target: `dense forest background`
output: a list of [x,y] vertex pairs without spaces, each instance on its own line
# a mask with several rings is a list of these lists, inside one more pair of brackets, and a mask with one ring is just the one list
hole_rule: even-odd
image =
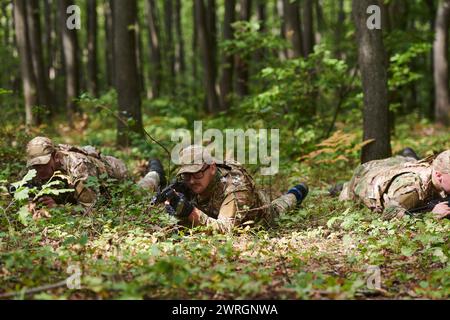
[[[411,146],[421,157],[450,148],[450,103],[448,69],[448,41],[450,1],[444,0],[133,0],[0,0],[0,206],[0,298],[31,297],[40,299],[71,298],[207,298],[211,299],[266,298],[449,298],[449,221],[438,222],[430,217],[387,221],[355,204],[339,203],[326,191],[336,183],[346,181],[360,162],[387,157]],[[134,182],[145,173],[148,158],[157,157],[170,167],[171,133],[178,128],[192,129],[194,121],[203,120],[203,128],[280,129],[280,172],[274,177],[258,176],[258,165],[249,166],[260,186],[276,196],[300,181],[307,181],[312,191],[303,206],[280,220],[277,228],[264,231],[241,230],[236,236],[206,235],[181,228],[163,212],[148,209],[149,195],[139,193]],[[111,181],[111,197],[98,204],[93,212],[83,216],[75,206],[52,209],[46,219],[32,219],[23,202],[11,199],[3,186],[21,179],[25,173],[25,143],[37,135],[46,135],[58,142],[97,146],[105,153],[125,159],[133,178],[120,186]],[[61,281],[71,274],[68,268],[75,264],[82,268],[82,290],[66,290]],[[368,290],[366,284],[368,265],[381,269],[382,287]]]

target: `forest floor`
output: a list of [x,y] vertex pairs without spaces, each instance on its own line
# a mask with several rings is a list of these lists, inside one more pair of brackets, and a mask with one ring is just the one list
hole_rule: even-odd
[[[36,219],[20,216],[20,208],[4,191],[0,198],[0,298],[67,299],[348,299],[411,299],[422,298],[441,299],[450,297],[449,220],[437,221],[428,214],[423,217],[388,221],[381,220],[379,216],[356,204],[338,202],[336,198],[329,196],[327,190],[333,183],[349,178],[352,173],[350,165],[333,169],[319,165],[307,170],[297,163],[287,168],[283,167],[283,175],[270,187],[274,190],[283,190],[292,182],[302,179],[307,180],[312,190],[302,207],[280,218],[275,226],[268,230],[245,228],[228,235],[208,234],[200,228],[191,229],[178,226],[175,219],[158,210],[147,207],[151,195],[139,193],[132,182],[111,185],[109,198],[103,198],[93,211],[83,214],[78,207],[69,205],[51,210],[51,217]],[[394,152],[411,145],[422,155],[444,147],[449,148],[450,133],[428,126],[416,127],[404,126],[393,144]],[[3,160],[0,169],[2,182],[19,180],[20,170],[23,166],[25,138],[3,132],[4,137],[1,152]],[[94,141],[80,139],[80,134],[67,131],[58,131],[67,142],[82,143]],[[134,169],[143,164],[136,157],[128,164]],[[100,143],[108,141],[106,133],[99,138]]]

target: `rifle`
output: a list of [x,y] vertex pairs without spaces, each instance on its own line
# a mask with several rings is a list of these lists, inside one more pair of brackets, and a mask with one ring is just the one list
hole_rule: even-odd
[[176,198],[177,196],[177,192],[182,193],[189,199],[193,199],[193,195],[192,192],[188,187],[183,181],[174,181],[169,185],[155,195],[152,199],[150,203],[151,206],[154,206],[163,203],[167,200],[170,201]]
[[411,215],[416,215],[420,213],[429,212],[431,212],[437,204],[444,202],[448,202],[447,203],[450,208],[450,196],[445,198],[440,198],[434,199],[428,202],[426,205],[408,210],[407,213]]

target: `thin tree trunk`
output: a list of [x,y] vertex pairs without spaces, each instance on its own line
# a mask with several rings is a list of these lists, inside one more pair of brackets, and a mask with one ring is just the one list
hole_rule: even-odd
[[[232,93],[233,77],[234,58],[232,54],[222,53],[222,76],[220,82],[220,91],[221,109],[224,110],[228,109],[230,100],[230,94]],[[232,23],[234,23],[236,15],[235,7],[236,5],[236,0],[229,0],[225,2],[225,10],[223,26],[223,40],[226,41],[232,40],[234,32],[233,33]]]
[[450,0],[444,0],[439,6],[436,18],[436,35],[433,46],[434,50],[434,67],[435,99],[435,119],[437,123],[445,125],[450,125],[450,110],[448,74],[448,32],[449,24]]
[[137,19],[136,28],[135,32],[137,49],[136,52],[136,58],[139,81],[139,91],[144,93],[145,89],[145,84],[143,68],[144,68],[143,59],[143,48],[141,34],[141,25],[139,17],[139,14],[137,14]]
[[5,25],[3,26],[4,36],[4,40],[3,42],[5,47],[8,47],[10,40],[10,19],[9,15],[7,11],[8,2],[4,2],[1,6],[2,14],[5,18]]
[[26,17],[27,17],[26,5],[25,0],[14,0],[14,16],[16,40],[19,56],[22,81],[25,103],[25,117],[26,125],[36,125],[36,118],[33,114],[32,109],[38,102],[36,80],[34,75],[32,62],[30,52],[30,48],[28,38],[27,21]]
[[[36,79],[38,99],[38,103],[41,107],[45,107],[45,109],[49,114],[49,99],[48,78],[45,71],[44,56],[42,45],[42,37],[40,21],[40,10],[38,0],[26,0],[27,8],[27,17],[28,37],[31,53],[30,51],[33,67],[33,71]],[[37,124],[41,122],[42,118],[40,114],[36,115]]]
[[315,43],[314,35],[313,22],[313,0],[304,0],[303,3],[303,40],[303,52],[306,57],[313,52]]
[[292,44],[292,49],[288,49],[288,58],[297,58],[304,55],[303,51],[301,33],[300,7],[298,0],[283,0],[283,11],[285,22],[285,33],[286,37]]
[[207,0],[206,12],[207,30],[207,34],[208,34],[210,38],[209,42],[211,46],[211,50],[213,59],[214,71],[215,75],[217,75],[217,28],[216,5],[216,1],[214,0]]
[[182,28],[182,11],[181,0],[175,0],[175,26],[177,38],[176,57],[176,71],[181,74],[184,74],[186,69],[184,50],[184,42]]
[[66,19],[68,15],[66,11],[68,7],[74,4],[74,0],[58,0],[59,8],[59,13],[62,18],[62,25],[60,26],[62,33],[62,48],[64,57],[66,81],[66,108],[69,126],[73,126],[73,117],[75,113],[79,111],[75,100],[79,94],[80,86],[79,64],[77,31],[76,29],[70,30],[66,25]]
[[104,3],[105,17],[105,32],[106,44],[105,48],[106,50],[105,54],[106,58],[106,65],[107,83],[108,87],[115,87],[115,75],[114,52],[114,41],[115,37],[114,32],[113,13],[114,9],[114,0],[108,0]]
[[[249,70],[248,63],[247,59],[239,55],[236,55],[235,60],[235,75],[236,73],[235,88],[236,94],[241,97],[248,95],[249,91],[249,83],[248,85],[249,77]],[[240,20],[245,21],[249,21],[251,16],[251,12],[252,2],[251,0],[240,0]]]
[[152,90],[151,90],[153,98],[158,98],[161,92],[162,70],[160,42],[160,36],[157,7],[154,0],[147,0],[147,9],[148,29],[150,48],[150,58],[151,64],[150,73],[151,71],[150,77],[152,85]]
[[344,25],[346,17],[345,15],[344,6],[344,0],[339,0],[338,9],[338,14],[337,21],[334,38],[335,38],[336,55],[339,59],[343,59],[342,43],[344,39]]
[[176,83],[175,76],[176,78],[175,69],[175,58],[173,36],[173,0],[164,0],[164,29],[165,27],[164,33],[166,34],[165,43],[165,55],[167,60],[168,74],[168,79],[167,83],[169,84],[169,92],[175,95],[176,89]]
[[213,55],[210,42],[211,38],[208,34],[207,26],[206,11],[205,6],[203,0],[195,0],[196,11],[199,24],[198,25],[198,33],[200,48],[202,53],[202,57],[204,62],[204,77],[205,85],[207,96],[207,108],[208,112],[213,113],[217,112],[219,109],[219,102],[216,90],[215,83],[216,82],[214,68],[214,62]]
[[136,58],[136,49],[137,51],[136,40],[135,27],[137,23],[137,5],[136,0],[129,0],[125,1],[118,1],[114,3],[113,22],[114,20],[114,49],[115,67],[117,71],[115,81],[118,97],[119,113],[120,117],[128,122],[128,126],[121,121],[117,121],[117,144],[122,147],[129,146],[130,141],[127,126],[132,131],[141,134],[143,131],[141,109],[141,102],[139,86],[139,77]]
[[98,26],[97,19],[97,0],[87,0],[87,38],[88,46],[87,44],[88,54],[88,70],[87,85],[88,91],[92,96],[97,97],[98,95],[98,74],[97,47],[98,49],[97,40],[97,30]]
[[382,31],[376,29],[372,30],[368,29],[366,24],[367,18],[366,10],[370,5],[374,4],[374,0],[353,0],[352,8],[356,31],[358,46],[358,60],[361,73],[364,98],[364,103],[363,118],[364,128],[363,140],[375,139],[375,141],[363,147],[361,159],[363,163],[373,160],[385,158],[391,155],[389,119],[389,108],[385,51],[382,36]]
[[[275,10],[274,15],[278,17],[280,20],[280,28],[279,32],[281,40],[282,39],[286,39],[286,24],[284,14],[284,0],[276,0],[276,3],[274,7]],[[281,61],[285,60],[288,56],[288,54],[287,49],[283,49],[278,51],[278,56]]]
[[54,8],[52,0],[44,0],[44,19],[45,37],[44,39],[46,51],[45,68],[46,76],[48,80],[48,90],[49,94],[48,99],[51,109],[51,115],[54,116],[56,109],[55,111],[56,100],[54,96],[54,90],[52,90],[52,82],[56,76],[56,42],[55,19]]
[[[197,11],[195,3],[195,1],[193,1],[192,10],[193,8],[193,27],[192,48],[193,53],[192,58],[192,72],[193,78],[197,83],[198,73],[197,59],[198,51],[198,32],[199,34],[198,27],[198,22]],[[196,92],[196,88],[198,87],[194,85],[194,95]]]
[[[435,90],[434,81],[432,82],[430,81],[429,93],[428,94],[429,100],[427,109],[425,113],[428,119],[434,120],[435,112]],[[436,6],[434,0],[425,0],[428,8],[429,20],[429,26],[430,32],[435,31],[436,26],[435,21],[436,23]],[[434,74],[434,51],[433,46],[430,51],[429,58],[429,70],[430,74]]]

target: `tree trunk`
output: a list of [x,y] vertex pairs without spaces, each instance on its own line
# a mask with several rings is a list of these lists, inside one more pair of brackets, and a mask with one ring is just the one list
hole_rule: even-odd
[[334,35],[335,41],[336,55],[339,59],[343,59],[342,43],[344,39],[344,27],[346,16],[345,17],[344,4],[344,0],[339,0],[338,9],[338,14],[336,27],[335,32],[335,37]]
[[213,64],[215,69],[213,70],[216,78],[217,72],[217,25],[216,20],[217,22],[216,11],[216,0],[207,0],[206,13],[207,29],[207,33],[210,38],[209,42],[211,46],[211,50],[213,59]]
[[62,34],[62,47],[64,58],[64,66],[66,78],[66,108],[69,125],[73,127],[73,114],[79,111],[75,100],[79,94],[80,82],[79,73],[78,42],[76,29],[70,30],[66,25],[66,20],[69,16],[66,12],[68,7],[74,4],[74,0],[58,0],[59,8],[59,13],[62,18],[62,25],[60,26]]
[[181,0],[175,0],[175,26],[177,38],[176,57],[176,71],[181,74],[185,74],[184,73],[186,69],[184,51],[184,42],[182,28],[182,11]]
[[[427,109],[425,113],[428,119],[434,120],[435,114],[435,91],[434,80],[432,83],[430,80],[430,85],[428,91],[428,104]],[[435,25],[436,19],[436,6],[434,0],[425,0],[428,8],[429,24],[429,28],[430,32],[435,31],[436,23]],[[434,51],[433,46],[430,51],[429,58],[429,66],[428,71],[429,69],[430,74],[434,74]]]
[[150,77],[152,85],[152,98],[158,98],[161,92],[162,70],[161,56],[160,45],[160,36],[157,7],[154,0],[147,0],[147,9],[148,29],[150,48],[150,57],[151,65],[150,72]]
[[283,12],[285,23],[285,35],[288,40],[292,43],[292,49],[288,49],[287,56],[288,54],[288,58],[297,58],[301,56],[304,56],[303,52],[301,34],[300,6],[298,0],[283,0]]
[[114,32],[113,13],[114,9],[114,0],[108,0],[104,3],[105,19],[105,38],[106,44],[105,49],[106,63],[107,85],[109,87],[115,87],[115,75],[114,52],[114,41],[115,37]]
[[448,34],[449,22],[450,0],[444,0],[439,6],[436,18],[436,35],[433,46],[434,50],[434,70],[435,96],[435,119],[437,123],[445,125],[450,125],[450,107],[448,81]]
[[25,0],[14,0],[14,16],[16,40],[19,56],[22,81],[25,103],[25,115],[26,125],[36,125],[36,119],[33,114],[32,109],[38,102],[36,81],[33,70],[33,67],[30,54],[30,48],[28,38],[26,5]]
[[200,47],[201,52],[204,63],[204,78],[207,96],[207,108],[208,112],[213,113],[217,112],[219,108],[219,102],[216,90],[215,83],[215,69],[213,55],[211,48],[212,48],[210,42],[212,38],[208,35],[206,15],[206,11],[205,6],[203,0],[195,0],[196,12],[199,24],[198,25],[198,35]]
[[53,116],[55,113],[55,105],[57,104],[51,82],[55,80],[56,74],[56,26],[54,10],[54,3],[50,0],[45,0],[44,5],[44,19],[45,37],[46,59],[45,68],[46,76],[48,80],[48,95],[48,101],[51,107],[51,115]]
[[[228,54],[222,53],[222,74],[220,82],[220,91],[221,109],[224,110],[228,109],[230,100],[230,94],[232,93],[233,75],[234,58],[232,54]],[[236,4],[236,0],[229,0],[225,2],[225,10],[223,28],[223,40],[228,41],[233,39],[233,32],[232,23],[234,23],[236,14],[235,8]]]
[[[236,55],[235,60],[235,72],[236,76],[235,83],[235,90],[237,95],[241,97],[248,95],[249,91],[248,80],[249,82],[249,70],[248,63],[247,59],[239,55]],[[251,16],[251,12],[252,2],[251,0],[240,0],[240,11],[239,16],[240,20],[245,21],[249,21]]]
[[[274,10],[275,10],[274,15],[280,19],[280,28],[279,32],[281,40],[282,39],[286,39],[286,22],[284,16],[284,0],[276,0],[276,5],[275,3]],[[287,49],[282,49],[278,51],[278,56],[281,61],[285,60],[288,56],[288,54]]]
[[97,97],[98,95],[98,80],[97,47],[97,0],[87,0],[87,38],[88,46],[87,44],[88,54],[88,70],[87,85],[88,91],[92,96]]
[[[46,110],[48,116],[49,106],[49,97],[48,80],[44,64],[44,57],[41,39],[42,39],[42,35],[40,21],[40,10],[38,0],[26,0],[27,8],[27,18],[28,38],[30,46],[30,52],[34,75],[36,80],[38,100],[38,104]],[[42,118],[40,114],[36,114],[37,123],[41,122]]]
[[[128,126],[131,131],[141,134],[143,131],[141,109],[141,103],[139,85],[139,76],[137,68],[136,53],[137,48],[136,43],[135,27],[137,23],[137,5],[136,0],[128,0],[126,1],[116,1],[114,4],[113,18],[114,24],[114,46],[115,70],[117,70],[115,81],[118,96],[119,114],[121,118],[128,122]],[[130,142],[127,127],[122,121],[117,121],[117,145],[123,147],[129,146]]]
[[173,18],[173,0],[164,0],[164,29],[165,27],[164,33],[166,34],[165,45],[165,52],[166,60],[168,68],[168,79],[167,83],[169,84],[169,90],[173,95],[176,91],[175,83],[176,85],[175,76],[176,78],[175,69],[175,59],[173,35],[173,22],[172,24]]
[[266,10],[266,2],[263,0],[259,0],[257,4],[257,18],[260,25],[260,27],[259,31],[261,32],[265,32],[266,30],[266,21],[267,17]]
[[[198,44],[198,32],[199,34],[198,27],[199,23],[198,22],[197,11],[195,3],[195,1],[193,1],[192,9],[193,13],[193,26],[192,47],[192,53],[193,51],[192,60],[192,71],[193,79],[197,82],[198,75],[197,58],[198,48],[197,50]],[[197,86],[194,85],[194,95],[196,94],[197,90]]]
[[306,57],[310,54],[313,53],[315,44],[313,22],[313,0],[304,0],[303,5],[304,3],[303,10],[303,52]]
[[363,118],[364,128],[363,140],[374,139],[375,141],[363,147],[361,161],[364,163],[372,160],[385,158],[391,155],[389,119],[389,108],[385,51],[382,36],[382,31],[376,29],[372,30],[368,29],[366,23],[368,16],[366,13],[367,7],[375,3],[373,0],[353,0],[352,5],[353,16],[356,27],[356,31],[358,46],[358,60],[361,73],[364,98],[364,103]]

